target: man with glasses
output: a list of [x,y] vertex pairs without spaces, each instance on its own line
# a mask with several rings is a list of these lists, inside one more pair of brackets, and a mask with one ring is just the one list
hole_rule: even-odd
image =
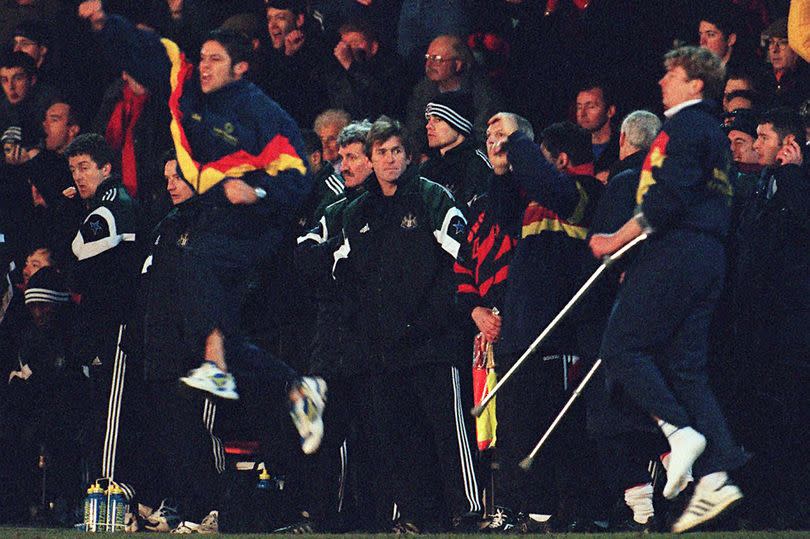
[[774,94],[774,106],[782,105],[797,108],[808,96],[810,85],[810,70],[807,65],[789,45],[787,34],[787,18],[781,18],[771,23],[762,34],[762,44],[767,47],[767,59],[771,66],[771,82]]
[[484,140],[487,121],[494,113],[503,108],[503,99],[492,87],[484,75],[475,69],[472,53],[460,37],[452,35],[440,35],[431,42],[425,54],[425,77],[415,86],[408,102],[406,121],[408,131],[415,135],[415,146],[416,154],[428,152],[428,144],[424,127],[424,112],[427,105],[441,93],[461,90],[473,96],[473,117],[474,131],[478,136],[478,140]]

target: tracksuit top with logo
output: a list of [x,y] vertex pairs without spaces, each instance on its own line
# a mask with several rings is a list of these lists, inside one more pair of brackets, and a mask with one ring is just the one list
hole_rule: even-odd
[[367,191],[346,207],[343,213],[342,240],[334,255],[333,275],[343,297],[345,325],[356,345],[347,347],[355,355],[358,369],[378,372],[412,366],[418,363],[448,363],[457,360],[457,341],[452,337],[460,328],[460,315],[454,306],[453,264],[466,233],[466,222],[452,195],[443,186],[419,176],[416,167],[411,167],[399,178],[395,195],[384,196],[374,175]]
[[136,237],[137,207],[117,177],[111,177],[101,183],[87,205],[88,212],[72,243],[72,250],[76,260],[72,273],[74,291],[81,295],[78,320],[76,357],[83,365],[102,364],[111,361],[115,352],[118,326],[126,319],[138,270],[135,243]]
[[729,180],[730,157],[727,140],[716,117],[711,114],[713,103],[709,101],[702,101],[677,112],[674,116],[664,123],[661,131],[654,141],[643,164],[636,196],[636,202],[645,219],[654,230],[682,228],[704,232],[719,237],[726,235],[729,224],[733,190]]

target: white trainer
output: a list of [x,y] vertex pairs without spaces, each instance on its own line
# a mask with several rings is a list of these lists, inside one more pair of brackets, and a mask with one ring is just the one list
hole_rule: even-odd
[[200,367],[193,369],[184,377],[179,378],[181,382],[193,388],[210,393],[217,397],[230,400],[237,400],[239,397],[236,387],[235,379],[231,373],[225,372],[218,368],[213,362],[205,361]]
[[715,482],[707,481],[708,477],[702,478],[695,487],[695,491],[688,505],[683,513],[673,525],[672,529],[673,533],[682,533],[713,519],[731,507],[744,497],[741,490],[726,477],[724,482],[715,487]]
[[300,377],[295,383],[289,394],[290,402],[290,415],[300,435],[302,449],[305,454],[311,454],[318,450],[323,437],[324,427],[322,416],[326,401],[327,385],[321,377]]

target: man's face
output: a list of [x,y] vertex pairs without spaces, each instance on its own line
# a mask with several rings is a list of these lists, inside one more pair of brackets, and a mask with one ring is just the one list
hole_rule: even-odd
[[768,40],[768,58],[775,72],[790,71],[795,69],[798,59],[798,55],[788,44],[788,38],[781,38],[773,37]]
[[283,49],[286,36],[292,31],[297,29],[296,20],[296,16],[292,11],[268,7],[266,10],[266,15],[269,35],[274,49]]
[[332,162],[337,160],[339,156],[337,138],[343,126],[333,123],[322,126],[317,134],[321,140],[323,151],[323,158],[328,161]]
[[70,112],[70,105],[63,103],[55,103],[47,109],[42,125],[45,135],[45,144],[47,149],[56,152],[62,152],[71,141],[77,132],[77,126],[72,126],[68,125],[68,120]]
[[612,117],[615,113],[615,107],[606,105],[604,99],[602,88],[594,88],[579,92],[576,99],[576,106],[577,124],[581,127],[592,133],[600,130]]
[[339,154],[341,158],[340,171],[343,176],[346,187],[353,188],[361,184],[373,171],[371,162],[365,152],[364,144],[360,142],[353,142],[339,148]]
[[548,163],[552,164],[558,171],[562,172],[565,168],[563,160],[561,158],[562,153],[555,158],[547,148],[545,144],[541,144],[540,149],[542,154]]
[[200,83],[202,92],[206,94],[214,92],[235,81],[241,78],[242,71],[235,68],[227,51],[219,42],[212,40],[208,40],[202,46],[200,56],[199,69]]
[[449,41],[446,38],[440,37],[432,41],[427,50],[425,64],[425,73],[427,78],[434,82],[443,82],[454,77],[457,77],[461,69],[461,61],[455,55]]
[[382,183],[394,184],[403,173],[410,163],[410,159],[407,155],[406,150],[403,143],[399,137],[393,136],[382,143],[376,142],[372,145],[371,160],[372,166],[378,180]]
[[728,135],[732,155],[735,162],[746,164],[755,164],[759,162],[759,157],[757,153],[754,149],[754,138],[747,133],[736,130],[731,130]]
[[736,40],[736,35],[732,34],[728,37],[715,25],[706,21],[701,21],[699,25],[699,34],[700,46],[710,51],[720,58],[724,60],[729,53],[731,48]]
[[184,202],[192,197],[194,192],[190,185],[180,177],[178,169],[178,164],[176,160],[168,160],[164,167],[164,173],[167,183],[167,190],[171,198],[172,202],[175,206]]
[[41,248],[31,253],[26,259],[26,263],[22,270],[23,280],[26,285],[28,281],[36,272],[45,267],[50,267],[52,263],[49,249]]
[[40,67],[44,60],[45,55],[47,52],[47,47],[39,44],[35,41],[23,36],[18,36],[13,37],[13,51],[15,52],[19,51],[23,52],[32,58],[38,67]]
[[430,148],[444,148],[458,142],[461,135],[444,120],[436,116],[430,115],[427,120],[426,128],[428,144]]
[[725,82],[723,97],[723,107],[725,111],[735,110],[729,108],[729,98],[732,93],[733,92],[741,90],[752,90],[751,86],[747,80],[743,79],[736,79],[730,78]]
[[34,78],[27,75],[22,67],[2,67],[0,70],[0,82],[9,103],[15,105],[24,100],[32,87]]
[[68,160],[70,170],[79,195],[82,200],[86,200],[93,197],[98,187],[109,175],[111,171],[111,164],[106,164],[101,167],[98,166],[89,155],[83,154],[72,156]]
[[52,327],[56,311],[56,304],[49,302],[34,302],[26,304],[31,316],[33,322],[37,328],[44,329]]
[[753,144],[753,148],[759,156],[758,163],[764,166],[771,166],[776,164],[776,157],[782,146],[783,142],[779,135],[773,128],[773,124],[769,123],[761,124],[757,127],[757,138]]
[[742,109],[748,110],[753,109],[753,102],[749,99],[743,96],[738,96],[727,100],[727,108],[724,107],[725,112],[731,112]]
[[378,44],[375,42],[370,42],[362,33],[353,31],[341,33],[341,42],[345,43],[352,50],[352,54],[355,59],[363,60],[372,58],[376,53],[378,49]]
[[509,169],[508,157],[506,151],[501,148],[509,136],[500,128],[500,123],[494,125],[490,125],[487,129],[486,145],[488,158],[496,174],[501,175],[505,174]]
[[658,81],[662,91],[662,101],[665,109],[669,109],[689,100],[701,97],[701,93],[696,93],[695,81],[689,80],[685,70],[680,66],[672,66],[667,68],[667,73]]

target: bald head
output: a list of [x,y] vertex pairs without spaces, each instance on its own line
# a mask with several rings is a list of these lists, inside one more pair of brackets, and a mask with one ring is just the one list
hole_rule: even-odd
[[425,74],[428,79],[438,84],[441,91],[451,91],[460,88],[460,78],[471,61],[471,53],[461,38],[453,35],[440,35],[431,42],[427,50],[425,64]]

